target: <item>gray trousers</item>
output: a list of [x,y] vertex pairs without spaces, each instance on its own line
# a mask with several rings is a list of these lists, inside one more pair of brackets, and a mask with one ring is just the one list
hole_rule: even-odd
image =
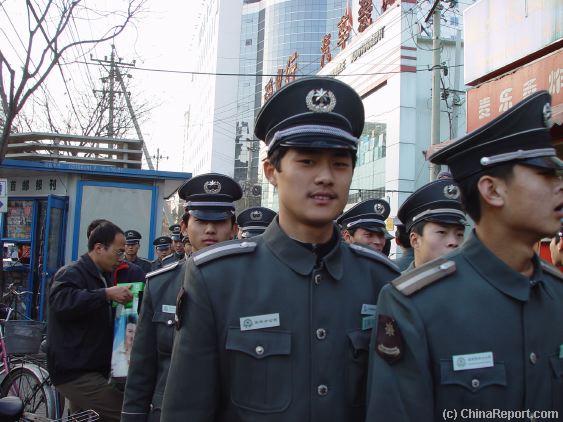
[[56,386],[56,389],[70,401],[70,409],[72,413],[83,410],[95,410],[100,416],[100,422],[118,421],[120,420],[123,397],[123,393],[110,384],[104,376],[98,373],[87,373],[72,381],[62,384]]

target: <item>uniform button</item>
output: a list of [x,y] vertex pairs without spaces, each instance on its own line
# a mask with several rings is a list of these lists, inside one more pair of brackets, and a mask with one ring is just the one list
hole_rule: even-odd
[[168,327],[169,326],[173,325],[174,321],[170,320],[168,320],[167,323]]
[[326,396],[328,393],[328,388],[326,385],[322,384],[317,387],[317,389],[318,395],[322,396]]
[[257,346],[255,349],[256,354],[260,356],[263,355],[264,351],[264,347],[262,346]]
[[314,281],[316,285],[319,285],[321,281],[321,274],[316,274],[314,277]]
[[319,340],[322,340],[326,338],[326,330],[322,328],[320,328],[316,330],[316,335]]
[[477,379],[473,379],[471,382],[472,387],[475,389],[479,387],[480,383],[481,382]]
[[536,364],[537,362],[537,355],[533,352],[532,352],[529,357],[530,361],[532,364]]

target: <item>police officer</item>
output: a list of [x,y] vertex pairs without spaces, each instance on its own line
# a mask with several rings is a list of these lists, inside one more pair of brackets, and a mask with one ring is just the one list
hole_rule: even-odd
[[172,239],[168,236],[160,236],[153,241],[153,245],[155,248],[157,258],[151,262],[152,267],[152,271],[156,270],[164,266],[164,260],[168,258],[172,253],[171,249]]
[[184,250],[184,246],[182,242],[182,233],[180,224],[174,224],[169,227],[171,234],[172,242],[173,240],[172,247],[173,251],[176,259],[182,259],[185,254]]
[[240,239],[244,239],[256,236],[263,233],[267,227],[275,217],[276,213],[272,210],[264,207],[250,207],[241,212],[237,217],[238,233],[237,237]]
[[386,257],[366,247],[342,243],[334,221],[346,204],[354,167],[358,140],[364,124],[362,100],[348,85],[332,78],[314,77],[296,81],[279,90],[263,107],[257,118],[255,134],[269,146],[263,172],[279,193],[279,213],[261,236],[221,244],[196,253],[188,261],[183,294],[177,306],[178,330],[163,406],[163,418],[167,421],[347,421],[363,421],[369,340],[375,301],[382,286],[399,273]]
[[450,252],[463,242],[466,223],[466,216],[460,198],[460,189],[453,179],[446,178],[431,182],[421,187],[407,198],[398,210],[398,218],[405,223],[405,228],[409,236],[409,240],[414,252],[414,259],[405,271],[409,271]]
[[[158,421],[160,417],[161,404],[169,368],[174,334],[175,302],[183,280],[186,260],[181,259],[147,275],[147,282],[145,288],[141,311],[131,355],[130,367],[124,397],[122,421]],[[242,191],[239,185],[230,177],[215,173],[210,173],[195,177],[186,182],[179,190],[180,198],[187,201],[185,210],[189,217],[186,229],[191,232],[196,245],[204,245],[207,238],[214,237],[218,242],[233,239],[235,231],[234,201],[240,199]],[[192,226],[205,226],[203,230],[193,230]]]
[[382,252],[387,241],[393,237],[386,231],[385,222],[390,213],[390,206],[388,202],[382,199],[369,199],[357,204],[345,212],[338,218],[337,223],[342,227],[344,240],[349,243],[360,244],[369,247],[378,252]]
[[563,182],[558,175],[563,167],[550,141],[550,95],[544,91],[533,94],[481,128],[467,135],[429,157],[433,163],[448,165],[461,191],[461,197],[468,215],[475,221],[475,229],[462,246],[451,253],[403,275],[381,291],[377,309],[378,318],[372,347],[368,420],[417,421],[423,422],[457,418],[480,419],[498,418],[493,412],[520,411],[519,420],[549,420],[536,411],[563,410],[563,281],[561,272],[538,258],[532,248],[537,241],[558,232],[563,214]]
[[151,271],[151,267],[152,265],[150,261],[146,259],[138,257],[138,252],[140,245],[140,241],[142,238],[141,234],[135,230],[126,230],[125,233],[126,242],[125,249],[125,257],[127,261],[132,263],[140,267],[145,274]]
[[395,241],[397,245],[401,248],[402,255],[398,258],[393,261],[397,266],[401,272],[405,271],[411,264],[414,260],[414,251],[410,243],[410,238],[403,223],[396,217],[394,223],[396,228],[395,233]]

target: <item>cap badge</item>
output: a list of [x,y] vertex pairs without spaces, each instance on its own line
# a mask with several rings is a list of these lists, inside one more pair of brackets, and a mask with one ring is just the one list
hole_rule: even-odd
[[336,102],[336,97],[331,91],[320,88],[320,89],[311,90],[306,97],[306,103],[307,107],[310,111],[317,112],[331,112],[335,108]]
[[460,192],[458,186],[454,185],[455,184],[445,185],[443,192],[445,197],[449,199],[458,199],[460,196]]
[[544,125],[548,128],[550,128],[553,126],[552,115],[552,111],[551,107],[549,103],[546,103],[543,108],[543,121]]
[[262,218],[262,212],[258,210],[255,210],[251,212],[250,216],[251,220],[256,221],[263,219]]
[[203,187],[206,194],[216,194],[220,193],[222,187],[220,182],[215,180],[210,180],[205,182]]
[[379,215],[383,215],[385,212],[385,207],[384,205],[380,203],[376,203],[374,206],[374,212]]

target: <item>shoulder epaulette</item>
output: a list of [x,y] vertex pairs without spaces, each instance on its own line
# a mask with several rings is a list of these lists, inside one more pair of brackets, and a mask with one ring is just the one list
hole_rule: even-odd
[[381,253],[373,250],[367,247],[354,244],[349,244],[349,246],[355,253],[372,259],[384,264],[389,267],[395,271],[400,273],[400,270],[395,263],[392,262],[388,257]]
[[222,243],[218,244],[192,254],[191,258],[196,266],[198,266],[216,259],[226,256],[252,252],[256,249],[257,243],[250,241],[234,241],[236,242]]
[[439,259],[434,260],[405,274],[392,281],[392,283],[396,289],[406,296],[409,296],[427,286],[439,280],[456,271],[456,265],[454,261],[439,258]]
[[558,279],[563,281],[563,273],[557,268],[542,260],[540,260],[542,271],[546,272]]
[[174,262],[168,265],[164,266],[163,267],[153,271],[146,274],[146,279],[148,279],[157,275],[160,274],[164,273],[176,268],[179,265],[181,261],[174,261]]

